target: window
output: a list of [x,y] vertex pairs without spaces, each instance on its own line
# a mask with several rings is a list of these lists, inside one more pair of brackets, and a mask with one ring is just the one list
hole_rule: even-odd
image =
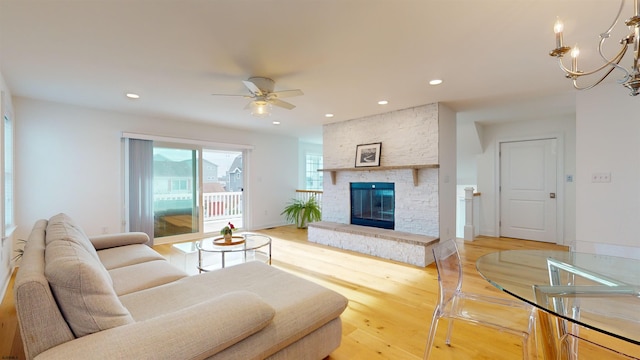
[[190,189],[188,185],[190,180],[186,179],[172,179],[171,182],[171,188],[170,193],[184,193],[189,191]]
[[306,156],[305,166],[306,178],[305,184],[306,190],[323,190],[323,172],[320,172],[317,170],[322,168],[323,160],[323,156],[319,154],[315,154],[307,153]]
[[[12,123],[9,117],[5,115],[4,118],[4,183],[4,225],[5,232],[14,225],[13,194],[13,134]],[[9,234],[5,234],[5,236]]]

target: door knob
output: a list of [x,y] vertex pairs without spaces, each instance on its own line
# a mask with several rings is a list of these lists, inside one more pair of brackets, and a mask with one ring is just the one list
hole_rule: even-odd
[[556,199],[556,193],[552,193],[554,192],[550,193],[550,198],[554,199],[555,197]]

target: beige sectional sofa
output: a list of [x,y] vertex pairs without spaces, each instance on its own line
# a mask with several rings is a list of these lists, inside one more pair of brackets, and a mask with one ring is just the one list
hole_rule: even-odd
[[143,232],[89,237],[66,214],[58,214],[50,219],[37,221],[27,241],[14,286],[14,293],[20,329],[27,359],[266,359],[323,359],[338,347],[341,340],[341,314],[347,305],[347,299],[339,294],[316,284],[260,262],[251,262],[207,273],[191,276],[170,264],[165,258],[146,245],[148,238]]

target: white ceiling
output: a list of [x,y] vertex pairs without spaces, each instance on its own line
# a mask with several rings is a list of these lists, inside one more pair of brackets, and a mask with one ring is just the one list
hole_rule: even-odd
[[[581,57],[593,59],[598,35],[608,27],[616,14],[618,2],[609,0],[78,0],[0,0],[0,69],[13,95],[156,117],[167,117],[293,135],[308,141],[320,141],[322,123],[344,120],[441,101],[468,117],[480,121],[518,120],[538,111],[543,116],[574,111],[575,93],[548,53],[555,45],[552,27],[558,15],[564,20],[567,45],[581,44]],[[212,93],[247,94],[242,82],[251,76],[270,77],[276,81],[275,90],[303,89],[305,96],[285,99],[298,107],[292,110],[275,108],[270,119],[253,118],[244,107],[248,100],[241,97],[214,97]],[[140,93],[141,99],[135,101],[124,98],[127,91]],[[443,78],[444,84],[435,87],[427,84],[432,78]],[[630,3],[622,18],[632,16]],[[390,101],[386,106],[376,105],[381,98]],[[513,106],[523,100],[529,103],[524,107]],[[617,33],[611,44],[614,49],[619,37]],[[324,113],[335,113],[332,119],[325,118]],[[271,125],[272,120],[282,121],[280,126]]]

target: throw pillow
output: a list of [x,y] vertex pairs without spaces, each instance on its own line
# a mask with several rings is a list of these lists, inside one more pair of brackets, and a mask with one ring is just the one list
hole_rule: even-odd
[[113,288],[111,279],[106,269],[88,253],[84,247],[74,242],[58,239],[47,244],[45,252],[45,275],[52,289],[55,298],[65,318],[77,338],[96,332],[123,325],[129,324],[134,322],[128,310],[122,305]]

